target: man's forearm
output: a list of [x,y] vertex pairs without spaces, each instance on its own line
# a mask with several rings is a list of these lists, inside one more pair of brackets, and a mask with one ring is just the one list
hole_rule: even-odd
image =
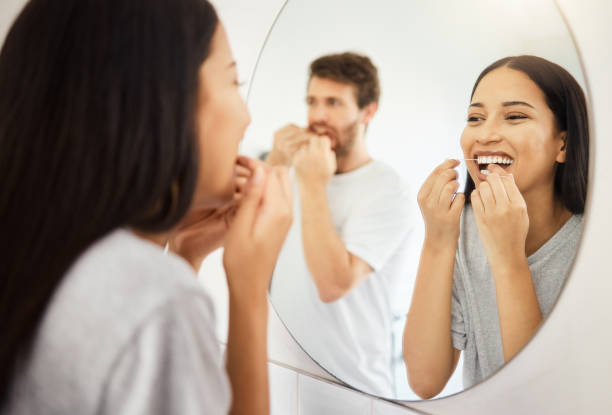
[[302,235],[304,251],[307,265],[313,277],[321,299],[326,302],[339,298],[352,287],[355,279],[352,274],[351,269],[350,256],[334,227],[329,209],[325,186],[309,186],[301,184],[300,189],[302,212]]

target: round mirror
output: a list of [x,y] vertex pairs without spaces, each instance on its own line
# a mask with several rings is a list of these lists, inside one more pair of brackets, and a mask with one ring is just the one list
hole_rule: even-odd
[[[406,318],[413,296],[425,230],[416,195],[434,168],[448,158],[495,157],[495,152],[465,155],[459,139],[470,122],[482,122],[482,117],[467,116],[475,82],[482,70],[503,56],[536,55],[562,66],[584,87],[580,63],[570,35],[554,1],[407,2],[388,0],[376,3],[360,0],[291,0],[286,3],[270,33],[257,64],[248,99],[253,121],[242,145],[243,153],[260,158],[279,156],[270,152],[283,144],[293,167],[296,212],[294,223],[279,258],[270,289],[271,302],[286,327],[303,349],[328,372],[355,389],[386,398],[405,400],[445,396],[460,391],[480,380],[473,368],[489,367],[479,375],[483,379],[503,365],[504,358],[494,291],[489,293],[494,303],[482,307],[480,319],[491,323],[465,329],[464,336],[491,337],[498,348],[488,364],[465,348],[444,387],[432,394],[414,391],[409,385],[402,346]],[[367,84],[362,95],[354,85],[332,74],[339,63],[319,57],[346,56],[366,69],[355,76]],[[571,247],[557,270],[557,288],[541,288],[549,298],[540,305],[542,319],[551,310],[574,254]],[[538,246],[551,251],[551,241],[562,239],[561,232],[576,221],[565,218],[563,227]],[[298,185],[296,176],[332,176],[309,185]],[[467,179],[465,159],[456,167],[461,183]],[[470,161],[481,164],[513,162],[501,158]],[[543,254],[542,249],[527,257],[530,266]],[[579,222],[571,238],[579,237]],[[487,104],[484,89],[478,98]],[[369,81],[378,77],[378,87]],[[469,307],[462,301],[457,307]]]

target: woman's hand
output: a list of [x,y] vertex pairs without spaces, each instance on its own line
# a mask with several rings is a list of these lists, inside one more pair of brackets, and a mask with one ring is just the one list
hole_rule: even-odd
[[511,174],[507,174],[502,168],[496,165],[488,165],[489,174],[485,182],[483,182],[472,192],[471,199],[472,204],[480,237],[488,259],[492,268],[497,266],[512,265],[510,261],[517,260],[525,262],[525,246],[529,225],[529,221],[526,204]]
[[191,212],[185,218],[178,229],[169,240],[169,250],[181,256],[190,263],[197,273],[202,262],[206,256],[216,249],[222,246],[223,240],[228,228],[228,223],[234,212],[234,206],[230,205],[221,209],[211,209]]
[[251,175],[251,170],[247,167],[252,162],[247,158],[241,155],[237,161],[235,169],[235,191],[233,200],[226,205],[218,208],[192,211],[188,213],[168,240],[170,250],[181,256],[189,262],[197,273],[204,258],[213,251],[222,246],[223,242],[231,221],[235,213],[240,200],[244,194],[248,179]]
[[453,197],[459,186],[457,179],[457,173],[454,169],[460,162],[452,159],[441,163],[428,177],[419,191],[417,200],[425,223],[425,239],[437,243],[457,243],[460,229],[460,217],[466,197],[460,193]]
[[243,160],[247,168],[253,172],[246,185],[234,218],[226,235],[223,262],[231,294],[238,295],[242,298],[265,299],[277,258],[291,224],[293,215],[292,204],[292,192],[288,169],[284,167],[268,167],[263,163],[252,160]]

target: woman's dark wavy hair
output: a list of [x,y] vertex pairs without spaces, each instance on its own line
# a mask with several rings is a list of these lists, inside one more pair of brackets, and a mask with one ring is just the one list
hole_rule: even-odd
[[[559,200],[573,213],[584,213],[587,185],[589,149],[589,130],[587,110],[585,95],[577,82],[570,73],[560,66],[537,56],[522,55],[513,57],[506,57],[493,63],[483,70],[476,81],[471,94],[471,99],[480,81],[490,72],[501,67],[506,67],[523,72],[544,92],[548,106],[554,114],[557,130],[566,132],[566,163],[557,163],[555,177],[555,193]],[[465,202],[469,202],[471,193],[475,186],[473,180],[468,176],[465,191],[467,197]]]
[[198,169],[195,115],[197,100],[199,67],[209,54],[218,19],[214,8],[205,0],[29,0],[10,30],[0,53],[0,175],[2,182],[0,213],[3,234],[0,251],[0,406],[6,403],[8,391],[19,362],[28,354],[35,332],[52,294],[73,262],[92,243],[117,228],[126,227],[153,233],[170,229],[185,215],[193,197]]

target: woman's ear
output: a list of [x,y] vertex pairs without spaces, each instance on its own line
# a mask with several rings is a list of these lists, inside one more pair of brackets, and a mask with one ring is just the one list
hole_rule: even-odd
[[559,145],[560,145],[559,150],[557,154],[556,161],[559,163],[565,163],[566,159],[567,136],[567,135],[566,131],[563,131],[559,133],[558,137]]

